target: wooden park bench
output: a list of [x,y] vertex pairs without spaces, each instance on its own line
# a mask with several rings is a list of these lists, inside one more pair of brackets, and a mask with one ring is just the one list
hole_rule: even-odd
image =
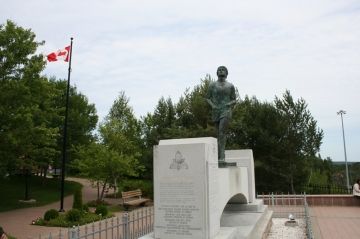
[[142,205],[140,206],[146,205],[144,204],[150,200],[151,199],[142,198],[142,193],[140,189],[136,189],[138,190],[122,192],[121,194],[122,194],[123,205],[127,210],[129,207],[130,206],[137,206]]

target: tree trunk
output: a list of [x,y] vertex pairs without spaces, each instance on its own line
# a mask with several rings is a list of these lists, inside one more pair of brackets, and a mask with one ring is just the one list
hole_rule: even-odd
[[292,194],[295,194],[296,193],[294,187],[293,176],[292,174],[290,178],[291,190]]
[[104,194],[107,183],[107,179],[106,179],[103,185],[101,193],[100,200],[102,201],[104,197]]
[[44,169],[44,178],[48,177],[47,176],[47,171],[48,167],[47,167],[45,168]]
[[24,194],[25,198],[24,200],[27,200],[25,201],[29,200],[29,172],[27,171],[30,171],[26,169],[25,172],[25,196]]
[[100,184],[98,180],[97,182],[97,199],[99,202],[100,198]]
[[114,183],[114,198],[117,198],[117,181],[115,178]]

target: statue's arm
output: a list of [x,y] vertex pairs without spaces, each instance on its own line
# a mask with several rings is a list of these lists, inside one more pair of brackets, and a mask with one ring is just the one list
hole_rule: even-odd
[[206,100],[211,107],[212,109],[217,108],[217,107],[212,100],[211,101],[213,94],[212,96],[213,92],[213,86],[211,83],[210,85],[207,93]]
[[235,89],[233,85],[231,86],[230,99],[230,100],[227,104],[227,105],[232,107],[233,106],[236,104],[236,98]]
[[206,99],[208,103],[211,107],[212,108],[216,108],[216,105],[211,101],[212,100],[208,98]]

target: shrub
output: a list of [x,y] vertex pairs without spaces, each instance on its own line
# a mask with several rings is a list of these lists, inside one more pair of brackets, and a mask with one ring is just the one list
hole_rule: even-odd
[[51,210],[46,211],[44,215],[44,220],[47,221],[51,221],[49,220],[54,219],[58,217],[59,217],[59,213],[58,211],[54,209],[49,209]]
[[76,222],[80,220],[82,216],[82,214],[80,210],[76,209],[73,209],[69,210],[66,214],[66,220],[70,221],[71,222]]
[[82,210],[85,212],[89,212],[89,206],[86,204],[85,203],[82,207]]
[[82,210],[83,206],[82,199],[82,192],[81,188],[77,188],[74,193],[73,207],[71,208],[76,209]]
[[108,210],[106,206],[104,205],[98,205],[96,208],[95,213],[99,215],[100,213],[102,216],[106,216],[108,214]]

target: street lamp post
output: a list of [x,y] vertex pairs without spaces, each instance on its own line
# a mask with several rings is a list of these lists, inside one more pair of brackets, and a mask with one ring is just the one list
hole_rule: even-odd
[[340,111],[336,113],[341,116],[342,129],[343,139],[344,154],[345,158],[346,175],[347,188],[349,193],[350,193],[349,174],[348,169],[347,158],[346,149],[345,138],[344,129],[343,118],[343,114],[346,114],[346,111],[342,110],[340,110]]

